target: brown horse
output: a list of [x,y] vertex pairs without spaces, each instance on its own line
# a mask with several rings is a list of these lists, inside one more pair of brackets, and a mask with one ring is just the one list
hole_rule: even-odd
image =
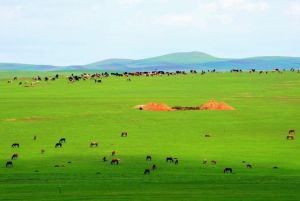
[[112,152],[112,156],[116,155],[116,151],[114,149]]
[[120,161],[120,159],[117,159],[115,158],[111,160],[111,165],[118,165]]

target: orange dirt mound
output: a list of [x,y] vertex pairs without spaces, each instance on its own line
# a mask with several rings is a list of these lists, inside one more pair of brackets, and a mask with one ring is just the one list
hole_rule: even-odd
[[203,110],[233,110],[235,109],[231,106],[223,102],[218,102],[214,100],[211,100],[206,103],[200,106],[200,109]]
[[171,111],[173,110],[172,107],[171,107],[164,103],[150,103],[143,105],[139,105],[135,107],[141,110],[159,111]]

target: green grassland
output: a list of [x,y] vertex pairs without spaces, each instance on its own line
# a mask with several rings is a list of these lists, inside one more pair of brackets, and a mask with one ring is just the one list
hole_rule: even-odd
[[[300,74],[287,72],[282,73],[256,74],[243,73],[239,74],[221,73],[201,75],[186,75],[154,77],[133,77],[131,82],[127,82],[125,78],[105,77],[102,84],[95,84],[92,80],[68,83],[66,79],[39,83],[33,87],[23,87],[18,85],[18,81],[8,84],[7,80],[12,78],[12,73],[5,72],[1,75],[0,86],[0,200],[24,200],[28,201],[43,200],[155,200],[195,200],[217,201],[221,200],[244,201],[279,201],[300,200],[300,140],[297,132],[295,141],[285,140],[289,128],[300,132]],[[132,108],[136,105],[151,102],[164,102],[172,106],[197,106],[211,99],[224,101],[237,109],[233,111],[183,111],[161,112],[140,111]],[[101,157],[106,156],[111,159],[110,152],[115,149],[122,162],[117,166],[113,166],[108,162],[103,162]],[[14,162],[14,168],[5,168],[6,161],[10,160],[13,153],[19,153],[19,158]],[[167,156],[179,157],[179,165],[169,164],[164,161]],[[54,145],[62,136],[68,140],[61,149],[55,149]],[[149,175],[143,175],[144,169],[149,167],[155,163],[158,168]],[[202,165],[202,159],[217,160],[217,165]],[[233,167],[234,174],[223,174],[224,167]],[[90,141],[99,141],[99,148],[89,148]],[[253,165],[253,169],[246,169],[243,159]],[[128,138],[120,138],[121,131],[128,131]],[[10,147],[13,142],[21,143],[19,149]],[[154,159],[150,162],[145,161],[146,154]],[[212,138],[203,138],[206,133],[211,134]],[[37,135],[37,140],[33,141],[33,135]],[[45,149],[45,153],[41,154],[40,149]],[[56,164],[66,166],[57,168]],[[23,76],[32,76],[29,72]],[[276,165],[280,169],[272,169]]]

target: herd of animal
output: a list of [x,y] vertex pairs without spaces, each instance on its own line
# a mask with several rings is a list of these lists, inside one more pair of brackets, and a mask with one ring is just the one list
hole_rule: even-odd
[[[116,152],[114,149],[111,153],[112,158],[110,164],[113,165],[117,165],[121,162],[121,158],[115,158]],[[18,153],[14,153],[11,157],[11,160],[7,161],[6,164],[6,168],[12,168],[13,166],[13,160],[15,160],[19,157]],[[167,156],[165,161],[168,163],[173,163],[171,164],[179,165],[179,159],[176,157]],[[64,146],[62,145],[66,143],[66,138],[60,138],[58,142],[57,143],[56,142],[54,147],[57,148],[61,148]],[[144,170],[144,174],[146,175],[150,174],[151,171],[155,171],[157,168],[156,164],[152,164],[151,168],[147,168]],[[288,131],[288,134],[287,139],[290,140],[294,140],[295,138],[295,131],[296,130],[292,129]],[[225,174],[228,173],[233,173],[233,168],[229,167],[225,167],[223,171]],[[90,144],[91,149],[92,148],[97,148],[99,144],[98,142],[94,141],[93,140]],[[10,146],[14,149],[18,149],[20,147],[20,143],[14,143]],[[148,154],[145,158],[146,161],[152,161],[152,156]],[[120,137],[126,137],[128,136],[128,132],[122,132]],[[246,169],[251,169],[253,168],[252,164],[246,164]],[[207,165],[209,161],[205,158],[202,162],[203,165]],[[217,161],[216,160],[212,160],[210,161],[211,165],[217,165]],[[102,157],[103,162],[107,162],[108,161],[106,156]],[[204,137],[207,138],[212,136],[210,135],[205,133]],[[45,154],[45,150],[41,149],[41,154]],[[37,140],[36,134],[33,138],[34,141]],[[274,165],[273,169],[278,169],[278,167]],[[54,167],[61,167],[58,165],[54,165]],[[246,163],[246,161],[242,161],[242,163]],[[67,162],[71,164],[71,161]]]
[[[25,87],[34,86],[41,81],[54,81],[62,77],[65,77],[71,83],[76,82],[82,80],[90,80],[88,79],[94,80],[95,83],[102,83],[102,78],[108,77],[110,76],[123,77],[127,77],[126,81],[131,81],[130,77],[139,76],[147,76],[145,77],[154,76],[161,76],[165,75],[169,76],[176,75],[184,75],[188,74],[188,72],[191,74],[199,74],[203,75],[207,73],[217,73],[216,69],[214,69],[205,71],[204,70],[198,71],[194,70],[184,71],[178,71],[170,72],[166,71],[136,72],[125,72],[121,73],[115,72],[110,73],[106,72],[100,73],[83,73],[79,75],[74,75],[72,72],[72,74],[68,76],[64,76],[57,74],[53,76],[48,76],[42,77],[38,75],[31,78],[33,80],[19,81],[19,85],[23,85]],[[277,68],[275,68],[271,71],[265,71],[261,70],[251,69],[247,72],[252,73],[267,74],[270,72],[274,72],[281,73],[286,71],[288,70],[284,69],[281,70]],[[229,71],[232,73],[240,73],[244,72],[243,70],[234,68]],[[13,79],[6,82],[10,84],[18,80],[18,77],[13,77]],[[291,68],[287,71],[300,73],[300,69],[296,70],[295,68]]]

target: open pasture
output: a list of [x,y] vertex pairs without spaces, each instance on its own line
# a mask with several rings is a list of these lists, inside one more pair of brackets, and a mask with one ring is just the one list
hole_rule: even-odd
[[[150,77],[131,77],[131,83],[123,77],[113,77],[103,78],[101,84],[90,80],[69,83],[66,78],[46,82],[42,81],[31,87],[18,86],[19,80],[8,84],[7,80],[12,79],[13,73],[6,73],[0,78],[0,200],[161,200],[232,200],[241,201],[270,200],[275,201],[300,200],[300,141],[298,134],[300,130],[300,74],[291,72],[260,74],[256,73],[220,73]],[[154,112],[136,110],[134,106],[151,102],[163,102],[169,105],[197,106],[212,99],[225,102],[234,107],[234,111],[184,111]],[[296,129],[295,140],[286,140],[289,129]],[[166,161],[166,157],[178,157],[178,165]],[[55,148],[55,144],[62,138],[66,139],[61,148]],[[150,169],[154,163],[157,169],[144,176],[145,169]],[[113,158],[121,159],[118,165],[110,165]],[[232,168],[233,174],[224,174],[224,168]],[[13,161],[13,168],[5,167],[7,161]],[[12,143],[19,143],[19,148],[11,148]],[[129,132],[127,137],[120,137],[123,131]],[[14,153],[19,154],[15,160],[10,160]],[[151,155],[152,161],[146,161],[146,155]],[[99,146],[91,147],[91,142],[97,142]],[[30,80],[19,75],[19,79]],[[252,168],[247,168],[246,164],[251,164]],[[215,165],[210,164],[212,160],[216,161]],[[203,160],[208,160],[207,164],[203,164]],[[212,137],[205,137],[206,133]],[[105,163],[103,157],[108,158]],[[117,152],[112,156],[112,151]]]

